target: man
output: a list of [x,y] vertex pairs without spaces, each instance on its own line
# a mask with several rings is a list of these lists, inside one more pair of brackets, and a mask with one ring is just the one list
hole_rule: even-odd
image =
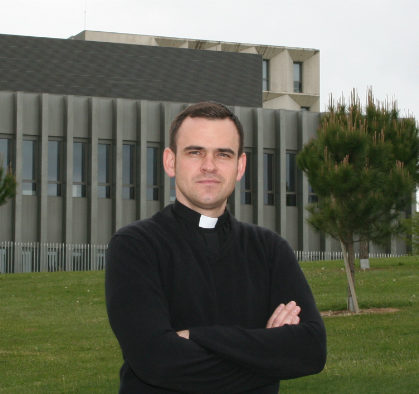
[[324,367],[326,355],[325,329],[309,287],[289,245],[273,231],[236,221],[226,209],[227,199],[245,172],[246,157],[243,151],[243,129],[237,117],[225,106],[214,103],[198,103],[181,112],[173,122],[170,131],[170,147],[164,150],[163,165],[168,176],[175,177],[177,201],[149,219],[136,222],[118,231],[109,244],[106,272],[106,300],[110,323],[122,349],[124,362],[120,372],[120,393],[222,393],[273,394],[278,392],[280,379],[287,379],[320,372]]

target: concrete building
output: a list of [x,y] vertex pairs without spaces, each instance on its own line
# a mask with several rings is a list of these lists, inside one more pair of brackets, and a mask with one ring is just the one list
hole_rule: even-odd
[[263,108],[280,109],[320,111],[320,52],[316,49],[294,48],[281,46],[263,45],[202,40],[142,35],[91,31],[83,31],[70,39],[80,40],[132,44],[136,45],[181,48],[210,51],[234,53],[257,54],[262,57],[262,79],[261,89],[263,96]]
[[[174,200],[174,182],[165,175],[161,163],[161,154],[168,141],[170,123],[176,114],[191,102],[210,99],[227,103],[243,123],[248,166],[244,177],[229,200],[229,207],[237,218],[270,228],[285,237],[294,249],[304,251],[339,251],[339,245],[315,232],[306,224],[307,212],[303,207],[317,197],[311,193],[306,177],[296,169],[295,156],[308,140],[315,137],[321,114],[314,111],[266,108],[271,100],[265,100],[262,107],[263,58],[257,53],[238,53],[115,43],[0,35],[0,156],[14,171],[18,185],[16,197],[0,208],[0,272],[16,272],[36,270],[81,269],[103,265],[103,250],[95,257],[88,247],[100,244],[105,245],[116,229],[139,218],[146,218]],[[21,242],[48,245],[43,249],[19,246]],[[80,265],[82,256],[88,254],[88,265]],[[291,98],[292,93],[284,94],[272,99]],[[50,242],[64,245],[62,249],[49,246]],[[393,244],[392,251],[400,251],[403,246]]]
[[[0,240],[104,244],[116,229],[138,218],[148,217],[174,199],[174,183],[164,174],[161,164],[161,154],[168,141],[169,126],[176,113],[184,108],[186,104],[140,100],[1,91],[0,96],[0,143],[2,154],[14,169],[18,185],[16,198],[0,208]],[[233,107],[245,127],[245,150],[248,155],[248,171],[231,198],[230,205],[236,217],[246,221],[260,224],[279,232],[290,241],[295,249],[317,250],[321,248],[319,236],[311,232],[304,222],[305,213],[303,206],[311,199],[307,182],[296,172],[295,155],[305,141],[314,136],[320,114],[309,112],[240,107]]]

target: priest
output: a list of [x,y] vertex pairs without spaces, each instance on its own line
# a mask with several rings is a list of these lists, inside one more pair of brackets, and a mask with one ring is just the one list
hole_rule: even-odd
[[164,150],[163,165],[168,177],[175,177],[176,201],[148,219],[137,221],[117,231],[109,243],[106,268],[106,303],[110,324],[122,349],[123,363],[120,373],[120,393],[139,393],[278,394],[280,379],[290,379],[320,372],[324,368],[326,357],[326,332],[310,288],[287,241],[268,229],[237,221],[227,209],[227,199],[245,172],[246,156],[243,150],[243,129],[237,117],[223,104],[204,102],[189,106],[174,119],[170,131],[170,146]]

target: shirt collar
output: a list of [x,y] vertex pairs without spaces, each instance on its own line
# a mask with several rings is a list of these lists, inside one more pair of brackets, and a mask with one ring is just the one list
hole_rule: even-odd
[[194,227],[198,227],[210,229],[217,228],[224,225],[228,220],[229,214],[227,210],[218,218],[212,218],[201,214],[187,207],[181,203],[177,199],[173,205],[173,209],[176,216],[181,220],[186,222]]

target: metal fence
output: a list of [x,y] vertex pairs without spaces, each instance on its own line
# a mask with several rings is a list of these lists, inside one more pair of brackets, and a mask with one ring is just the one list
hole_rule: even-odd
[[[105,256],[108,245],[72,244],[57,243],[19,242],[4,241],[0,243],[0,273],[43,272],[68,271],[80,271],[103,270],[105,266]],[[306,251],[295,251],[298,261],[342,260],[343,256],[342,252]],[[369,253],[371,258],[379,257],[377,258],[398,257],[403,255],[383,253]],[[355,258],[359,258],[358,253]]]
[[0,273],[42,272],[69,271],[77,271],[100,270],[104,269],[107,245],[72,244],[28,242],[30,243],[6,241],[8,242],[0,242]]
[[[340,251],[331,252],[319,251],[294,251],[296,256],[299,261],[312,261],[335,260],[343,260],[343,253]],[[407,255],[405,254],[377,253],[376,253],[369,253],[369,258],[382,258],[399,257]],[[355,253],[355,258],[359,260],[359,253]]]

